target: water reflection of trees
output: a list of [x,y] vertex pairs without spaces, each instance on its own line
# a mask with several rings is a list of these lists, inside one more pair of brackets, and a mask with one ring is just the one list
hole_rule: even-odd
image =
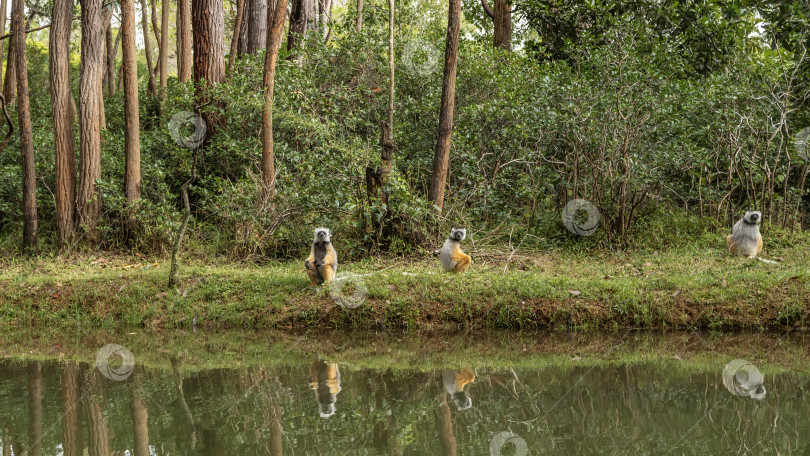
[[488,454],[491,437],[508,430],[524,438],[532,454],[586,453],[625,454],[661,454],[674,449],[673,454],[801,453],[810,449],[810,403],[807,396],[808,374],[789,373],[766,377],[768,396],[760,401],[731,394],[723,385],[720,372],[694,373],[680,371],[674,362],[669,370],[658,364],[619,365],[600,368],[557,367],[531,371],[491,371],[478,367],[475,380],[464,389],[474,399],[472,407],[459,411],[447,391],[444,371],[360,370],[340,364],[342,390],[336,414],[326,421],[319,415],[308,380],[310,365],[190,372],[179,360],[168,370],[136,369],[127,381],[112,382],[87,365],[71,363],[0,363],[0,426],[4,454],[26,450],[31,454],[76,454],[106,455],[129,450],[135,455],[154,454],[272,454],[366,454],[404,455],[413,454]]

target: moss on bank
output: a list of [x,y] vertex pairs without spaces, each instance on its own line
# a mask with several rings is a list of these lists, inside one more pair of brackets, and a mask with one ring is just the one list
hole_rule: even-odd
[[601,251],[584,254],[554,252],[514,255],[493,251],[473,252],[474,263],[468,274],[448,275],[441,273],[435,258],[400,260],[378,259],[342,264],[338,274],[357,277],[343,288],[343,294],[365,293],[361,306],[351,309],[339,306],[326,290],[315,291],[309,284],[299,262],[262,265],[195,259],[187,260],[181,270],[179,288],[167,291],[168,260],[136,256],[80,256],[5,260],[0,271],[0,321],[9,326],[64,326],[173,328],[191,326],[196,319],[198,327],[281,328],[403,328],[407,329],[488,328],[566,328],[583,329],[656,328],[773,329],[805,326],[810,314],[810,249],[802,244],[772,246],[767,257],[777,259],[777,265],[731,257],[718,247],[628,253]]

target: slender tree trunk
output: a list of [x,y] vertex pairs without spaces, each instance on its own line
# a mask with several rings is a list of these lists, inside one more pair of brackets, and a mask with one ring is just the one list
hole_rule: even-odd
[[131,381],[132,386],[131,393],[131,400],[130,407],[133,424],[134,456],[150,456],[149,445],[148,422],[148,412],[146,400],[139,380],[139,372],[136,370]]
[[329,31],[329,12],[331,1],[329,0],[318,0],[319,4],[320,18],[320,24],[322,36],[325,41]]
[[141,197],[140,148],[140,141],[139,134],[140,130],[139,115],[138,82],[137,71],[135,27],[135,13],[134,0],[120,0],[122,21],[121,30],[123,37],[123,70],[125,117],[125,192],[127,205],[131,205]]
[[269,26],[267,36],[267,50],[265,54],[263,87],[264,85],[264,102],[262,118],[262,183],[260,207],[264,207],[275,198],[275,174],[273,132],[273,118],[274,82],[279,49],[281,42],[287,9],[287,0],[277,0],[276,4],[272,11],[272,15],[268,19]]
[[239,45],[239,39],[242,29],[246,25],[243,19],[245,12],[245,0],[237,0],[236,18],[230,49],[228,67],[227,69],[228,73],[228,79],[231,79],[233,75],[235,60],[238,53]]
[[[0,35],[5,35],[6,28],[7,4],[7,0],[0,0]],[[3,75],[3,65],[4,53],[2,48],[2,44],[0,44],[0,87],[2,87]],[[10,43],[13,40],[9,40]]]
[[445,60],[438,134],[433,165],[433,172],[428,197],[440,214],[443,208],[446,180],[449,167],[449,160],[453,123],[457,62],[457,56],[459,40],[461,0],[449,0],[448,26],[447,30]]
[[[207,87],[213,84],[218,84],[224,81],[225,77],[224,44],[224,14],[223,3],[219,0],[192,0],[192,14],[194,65],[194,80],[198,85],[199,89],[198,103],[202,105],[208,102]],[[204,118],[208,125],[209,138],[221,121],[219,117],[205,113]]]
[[50,86],[51,92],[55,163],[55,192],[58,239],[60,246],[67,246],[71,241],[75,227],[76,166],[75,155],[75,141],[73,129],[74,113],[71,104],[72,96],[70,82],[69,44],[73,9],[73,0],[54,0],[49,42],[50,66]]
[[356,3],[357,14],[356,21],[356,29],[358,33],[362,30],[363,12],[362,14],[363,8],[363,0],[357,0]]
[[22,184],[23,206],[23,248],[30,251],[36,249],[37,239],[36,177],[30,109],[26,55],[26,41],[24,7],[24,0],[12,0],[12,25],[14,54],[17,70],[17,91],[19,95],[17,103],[22,161],[22,172],[23,180]]
[[306,35],[309,19],[308,15],[310,10],[309,0],[292,0],[290,16],[290,23],[289,27],[287,47],[290,52],[289,60],[297,60],[298,56],[296,51],[301,47],[301,44]]
[[190,0],[177,0],[178,4],[177,15],[177,56],[178,78],[179,82],[185,82],[191,79],[192,67],[192,44]]
[[486,13],[493,21],[494,28],[493,39],[493,46],[497,48],[499,47],[507,51],[511,50],[512,23],[511,25],[512,4],[510,0],[494,0],[494,11],[490,7],[486,0],[481,0],[483,8]]
[[[79,392],[79,370],[77,365],[73,362],[68,362],[63,364],[61,375],[62,423],[62,447],[64,451],[64,456],[81,456],[83,451],[83,434],[81,424],[80,393]],[[62,3],[70,3],[70,1],[66,1]]]
[[[28,370],[29,420],[29,446],[27,456],[39,456],[42,450],[43,428],[43,421],[42,378],[41,363],[38,361],[29,362]],[[13,0],[13,8],[19,1],[21,10],[23,7],[23,0]]]
[[153,63],[152,48],[149,31],[148,12],[149,7],[147,0],[141,0],[142,8],[142,20],[141,27],[142,25],[145,52],[148,74],[148,80],[147,93],[151,96],[156,97],[157,93]]
[[103,0],[82,0],[81,18],[82,30],[79,108],[80,118],[80,170],[77,200],[77,209],[78,223],[90,232],[94,232],[100,211],[100,196],[95,182],[100,178],[100,108],[99,103],[103,63],[102,18],[101,12]]
[[170,0],[162,0],[161,13],[161,33],[159,57],[160,63],[160,77],[159,81],[161,92],[161,98],[165,98],[167,86],[168,62],[169,17]]
[[237,51],[237,56],[241,56],[248,53],[250,18],[250,0],[244,0],[244,3],[242,15],[242,24],[239,30],[239,35]]
[[256,54],[260,51],[266,49],[267,40],[268,0],[248,0],[250,5],[249,10],[248,45],[247,53]]
[[[156,0],[150,0],[151,8],[151,17],[152,27],[155,37],[155,41],[159,51],[161,40],[161,36],[160,27],[157,16],[157,7]],[[156,67],[155,71],[156,79],[158,79],[159,67],[159,62],[160,58],[159,53],[157,57]]]
[[103,83],[107,96],[113,95],[115,91],[115,60],[114,45],[112,27],[112,8],[107,8],[104,12],[105,42],[105,48],[106,56],[105,69],[103,77]]
[[16,95],[16,85],[17,81],[16,76],[16,59],[14,53],[15,51],[14,40],[10,39],[8,47],[8,55],[7,59],[5,77],[3,89],[3,94],[7,105],[11,104],[15,101]]
[[[370,166],[366,168],[366,176],[367,192],[371,198],[375,198],[379,196],[380,190],[385,184],[392,168],[394,147],[393,132],[394,95],[395,87],[394,58],[394,9],[393,0],[389,0],[389,27],[388,46],[389,68],[389,95],[387,112],[388,116],[387,121],[383,121],[381,125],[381,165],[375,169]],[[388,195],[383,193],[381,203],[387,206]]]

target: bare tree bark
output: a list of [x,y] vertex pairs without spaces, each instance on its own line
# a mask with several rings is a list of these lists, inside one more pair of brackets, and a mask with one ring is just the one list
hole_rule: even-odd
[[[157,15],[157,7],[156,0],[150,0],[151,8],[151,17],[152,27],[155,37],[156,44],[160,49],[161,37],[160,26],[158,22]],[[156,76],[156,80],[158,78],[159,66],[159,54],[158,57],[155,72]]]
[[148,74],[148,80],[147,93],[153,97],[157,95],[157,91],[154,71],[153,68],[152,48],[149,31],[148,12],[149,6],[147,0],[141,0],[142,8],[142,21],[141,23],[143,34],[145,52]]
[[17,70],[17,91],[19,95],[17,105],[22,160],[23,229],[23,249],[30,251],[36,250],[37,239],[36,177],[31,120],[26,55],[26,41],[24,7],[24,0],[12,0],[12,29],[14,36],[12,41]]
[[50,86],[51,92],[55,163],[55,192],[58,241],[61,246],[69,245],[75,229],[76,166],[75,153],[75,141],[73,129],[74,117],[70,79],[69,45],[73,5],[73,0],[54,0],[49,42],[50,66]]
[[14,103],[16,96],[16,60],[14,54],[15,47],[13,44],[13,40],[9,40],[8,52],[3,90],[3,94],[7,104],[11,104]]
[[100,212],[100,196],[95,182],[100,178],[100,108],[99,104],[103,63],[102,19],[101,14],[102,0],[82,0],[81,18],[82,30],[79,109],[80,117],[80,170],[76,209],[79,224],[90,233],[94,231]]
[[[105,410],[101,385],[102,381],[101,376],[97,369],[85,365],[82,377],[83,383],[83,392],[81,398],[82,410],[86,423],[88,431],[88,452],[90,456],[110,456],[111,454],[109,447],[110,441],[110,433],[108,424],[108,420]],[[101,28],[97,31],[101,34]]]
[[[62,412],[62,447],[64,452],[64,456],[81,456],[83,451],[83,434],[81,424],[80,393],[79,392],[79,370],[75,362],[65,362],[60,376],[61,388]],[[62,3],[72,3],[69,0]]]
[[446,180],[449,167],[449,160],[453,123],[457,62],[457,56],[459,40],[461,0],[449,0],[448,23],[446,41],[445,60],[439,121],[439,128],[433,164],[433,172],[428,197],[440,214],[443,208]]
[[363,0],[357,0],[356,3],[357,16],[356,19],[356,29],[358,33],[362,30],[363,10]]
[[245,25],[243,18],[245,11],[245,0],[237,0],[236,18],[230,49],[228,66],[227,68],[229,81],[233,75],[235,62],[239,47],[239,40],[242,29]]
[[[6,25],[7,0],[0,0],[0,36],[5,35]],[[2,87],[3,75],[3,70],[2,72],[4,55],[2,47],[2,44],[0,44],[0,87]]]
[[105,69],[103,76],[103,83],[107,96],[113,95],[115,92],[115,57],[113,36],[112,29],[112,6],[107,6],[104,10],[103,16],[105,31],[105,50],[106,54]]
[[159,54],[160,68],[160,72],[159,81],[161,93],[161,98],[165,98],[167,86],[168,66],[168,54],[169,24],[170,0],[162,0],[161,13],[161,34]]
[[126,201],[129,206],[141,197],[140,146],[140,136],[139,108],[135,26],[135,13],[134,0],[120,0],[122,17],[121,32],[123,36],[123,60],[122,67],[123,71],[125,118],[125,191]]
[[[192,17],[194,64],[194,80],[198,87],[198,105],[209,104],[208,97],[205,93],[211,85],[224,82],[225,76],[224,45],[224,14],[223,3],[218,0],[192,0]],[[218,116],[208,113],[203,115],[208,127],[209,138],[221,121]]]
[[287,0],[277,0],[275,7],[272,11],[272,15],[268,19],[269,26],[267,36],[267,50],[265,54],[263,83],[264,89],[264,102],[262,118],[262,188],[260,194],[260,207],[267,207],[267,203],[272,201],[275,196],[275,179],[276,175],[274,161],[273,122],[274,84],[279,49],[281,42],[287,9]]
[[178,78],[179,82],[185,82],[191,79],[192,67],[192,44],[191,21],[191,11],[190,0],[177,0],[177,56]]
[[290,51],[289,60],[298,60],[298,53],[296,52],[301,46],[302,41],[305,39],[309,20],[309,13],[311,8],[308,2],[312,0],[292,0],[290,15],[290,23],[288,33],[287,49]]
[[244,0],[242,16],[242,24],[240,28],[239,33],[237,52],[237,56],[241,56],[247,54],[248,52],[249,32],[250,0]]
[[493,46],[497,48],[499,47],[510,52],[511,48],[512,25],[511,23],[512,5],[510,0],[494,0],[494,11],[489,5],[486,0],[481,0],[482,7],[486,13],[493,21],[494,28],[493,39]]
[[250,54],[256,54],[260,51],[266,49],[267,37],[268,4],[267,0],[247,0],[249,5],[248,47],[247,52]]
[[329,32],[329,27],[330,13],[329,15],[330,6],[332,2],[329,0],[318,0],[319,4],[320,16],[320,24],[322,36],[324,40],[325,40]]

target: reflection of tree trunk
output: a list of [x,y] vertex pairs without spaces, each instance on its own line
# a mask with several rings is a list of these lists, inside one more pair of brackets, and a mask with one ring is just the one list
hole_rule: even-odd
[[183,410],[186,417],[190,432],[191,445],[192,450],[196,445],[196,428],[194,418],[192,412],[185,399],[182,381],[182,376],[180,372],[181,362],[178,358],[172,358],[171,363],[177,396],[177,400]]
[[134,456],[149,456],[149,439],[147,422],[148,420],[148,413],[147,406],[139,380],[139,372],[135,371],[132,377],[131,404],[131,412],[133,424],[134,448]]
[[3,429],[2,438],[3,443],[2,450],[2,455],[11,455],[11,452],[10,431],[7,427]]
[[271,456],[282,456],[282,431],[281,422],[282,412],[280,406],[273,404],[270,408],[273,415],[269,425],[271,438],[269,452]]
[[62,417],[62,422],[63,440],[62,445],[64,452],[64,456],[78,456],[82,454],[83,450],[83,435],[81,425],[81,419],[79,397],[79,370],[77,365],[71,361],[63,365],[61,379]]
[[42,427],[43,423],[42,396],[42,380],[41,363],[37,361],[29,363],[28,372],[29,413],[29,456],[36,456],[41,455],[43,431]]
[[453,424],[449,406],[446,400],[446,395],[442,394],[442,401],[436,413],[437,415],[437,427],[439,434],[439,438],[442,449],[442,454],[445,456],[454,456],[457,454],[456,441],[453,432]]
[[83,373],[83,392],[81,400],[83,414],[85,418],[88,431],[88,447],[90,456],[108,456],[111,454],[109,448],[109,431],[107,418],[104,412],[104,401],[101,386],[102,380],[101,376],[96,369],[86,366]]

